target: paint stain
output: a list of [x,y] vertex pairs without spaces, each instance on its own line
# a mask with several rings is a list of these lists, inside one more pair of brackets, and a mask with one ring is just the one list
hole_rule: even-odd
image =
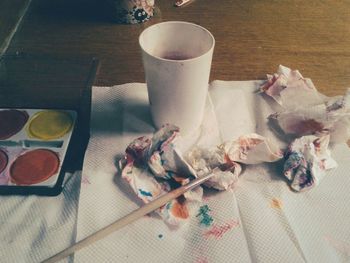
[[46,140],[56,139],[62,137],[72,129],[73,125],[73,120],[70,114],[66,112],[60,111],[56,111],[49,110],[45,111],[41,111],[36,113],[30,120],[27,128],[27,132],[30,137],[39,139]]
[[296,134],[301,135],[305,135],[314,134],[317,132],[322,132],[322,131],[324,128],[323,124],[318,122],[313,119],[306,119],[308,120],[303,120],[299,122],[296,124],[292,124],[288,129],[293,131]]
[[331,237],[327,236],[324,237],[327,242],[338,251],[348,256],[350,256],[350,244],[342,241],[336,240]]
[[161,234],[159,234],[158,237],[159,239],[163,239],[164,236]]
[[89,177],[87,176],[83,176],[82,179],[81,183],[84,185],[89,185],[92,183],[89,181]]
[[278,209],[282,209],[283,208],[283,204],[282,201],[276,198],[274,198],[272,199],[270,204],[272,208]]
[[214,219],[208,214],[209,212],[210,211],[211,211],[208,205],[204,205],[199,208],[199,213],[195,216],[200,218],[200,224],[202,225],[209,226],[213,223]]
[[211,199],[207,196],[203,196],[202,200],[206,202],[207,202]]
[[216,237],[214,238],[219,239],[221,238],[230,230],[238,226],[239,226],[239,222],[236,220],[231,220],[231,221],[222,225],[220,225],[214,224],[212,228],[204,233],[203,236],[207,238],[212,237]]
[[45,181],[57,172],[59,168],[59,160],[58,155],[54,152],[50,150],[44,149],[38,149],[26,152],[18,157],[12,164],[10,168],[10,173],[11,181],[18,185],[30,185],[39,183]]
[[16,134],[23,128],[27,121],[29,117],[28,113],[24,111],[14,110],[1,110],[0,113],[0,121],[1,125],[0,134],[0,140],[4,140],[7,139]]
[[0,175],[0,185],[7,185],[9,181],[9,178],[3,174],[4,175]]
[[151,192],[148,192],[141,189],[139,189],[140,194],[144,196],[152,197],[153,196]]
[[176,217],[185,219],[189,217],[189,212],[187,207],[184,203],[180,203],[176,200],[174,200],[171,209],[172,214]]
[[4,151],[0,149],[0,173],[4,171],[7,166],[8,162],[8,157],[7,155],[5,151],[4,153]]

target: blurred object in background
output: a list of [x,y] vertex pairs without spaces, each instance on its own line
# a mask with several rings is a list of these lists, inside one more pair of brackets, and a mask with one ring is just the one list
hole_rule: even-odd
[[153,16],[154,8],[154,0],[107,0],[109,6],[113,21],[118,23],[129,24],[135,24],[144,22],[148,20]]
[[193,1],[191,0],[176,0],[174,4],[175,7],[180,7],[189,3]]
[[0,0],[0,56],[5,52],[9,44],[19,25],[28,8],[31,1],[29,0]]

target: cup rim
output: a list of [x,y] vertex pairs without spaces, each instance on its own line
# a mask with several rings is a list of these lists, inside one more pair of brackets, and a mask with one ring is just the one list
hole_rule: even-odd
[[[163,61],[174,62],[179,62],[195,60],[200,58],[211,52],[214,48],[215,44],[215,39],[212,33],[207,29],[197,24],[191,22],[181,21],[164,21],[166,22],[162,22],[154,24],[150,26],[143,30],[139,36],[139,45],[143,52],[154,58],[156,58]],[[152,28],[162,24],[187,24],[193,26],[194,26],[203,30],[209,35],[212,40],[212,44],[208,51],[207,51],[200,55],[195,57],[186,59],[180,60],[179,59],[175,60],[163,58],[162,57],[151,54],[145,49],[143,47],[141,43],[141,38],[144,33]]]

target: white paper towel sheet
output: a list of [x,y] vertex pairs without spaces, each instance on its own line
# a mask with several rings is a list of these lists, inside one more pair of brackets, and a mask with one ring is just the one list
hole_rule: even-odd
[[[64,188],[61,194],[53,197],[39,196],[0,196],[0,262],[21,262],[25,263],[36,262],[40,262],[57,253],[75,242],[76,234],[77,210],[79,195],[81,174],[80,171],[73,174],[68,173],[65,175]],[[61,262],[73,262],[73,257],[69,257]]]
[[[333,148],[333,157],[340,164],[338,168],[329,172],[318,187],[304,193],[292,192],[282,174],[282,163],[257,165],[246,167],[234,190],[223,192],[205,189],[204,204],[208,205],[214,221],[211,226],[200,225],[200,217],[193,217],[187,224],[176,229],[169,228],[162,220],[154,215],[146,216],[75,254],[75,262],[192,262],[196,263],[215,262],[350,262],[350,256],[350,175],[350,151],[345,144]],[[92,101],[91,137],[85,158],[79,204],[77,231],[77,241],[95,232],[139,207],[139,202],[125,183],[121,180],[116,167],[117,162],[123,155],[126,147],[134,138],[153,133],[148,106],[146,85],[133,83],[114,87],[94,87]],[[271,139],[285,148],[285,143],[268,128],[266,117],[276,110],[272,101],[255,93],[261,81],[228,82],[215,81],[210,86],[210,97],[207,104],[206,117],[197,143],[205,145],[215,145],[219,141],[228,140],[240,135],[255,132]]]

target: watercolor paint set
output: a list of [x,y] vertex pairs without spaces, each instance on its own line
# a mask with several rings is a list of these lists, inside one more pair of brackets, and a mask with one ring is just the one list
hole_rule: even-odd
[[66,154],[75,125],[77,117],[77,112],[69,110],[25,109],[0,109],[0,194],[8,195],[13,194],[21,194],[56,195],[61,192],[64,175],[64,163]]

